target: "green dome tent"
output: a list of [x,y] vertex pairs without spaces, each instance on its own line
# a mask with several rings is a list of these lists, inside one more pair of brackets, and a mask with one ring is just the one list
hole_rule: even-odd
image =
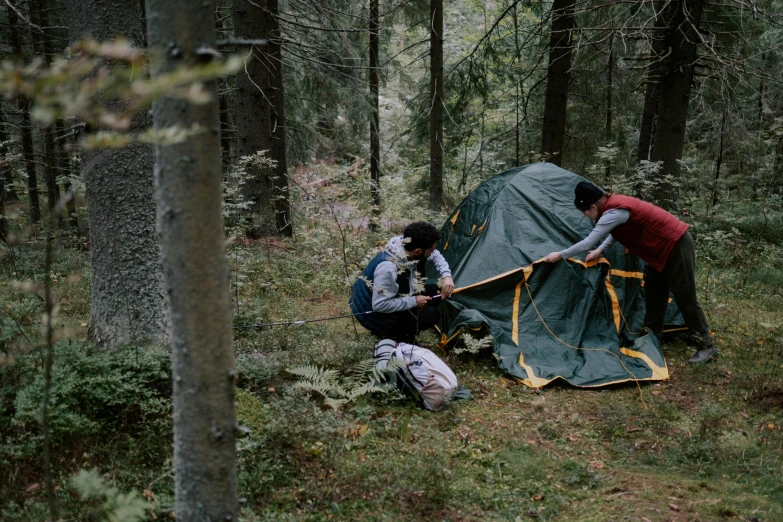
[[458,206],[442,228],[438,248],[450,263],[457,290],[441,307],[441,344],[445,345],[466,329],[489,329],[500,368],[529,387],[539,388],[558,378],[581,387],[601,386],[625,381],[666,380],[670,376],[657,338],[642,328],[644,313],[642,278],[644,263],[617,243],[596,263],[586,266],[582,257],[551,264],[536,262],[552,251],[560,250],[582,239],[591,231],[594,224],[573,206],[574,186],[584,178],[549,163],[539,163],[506,171],[482,183]]

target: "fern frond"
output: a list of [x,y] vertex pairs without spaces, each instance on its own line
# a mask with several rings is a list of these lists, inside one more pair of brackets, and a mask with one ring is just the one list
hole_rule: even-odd
[[321,382],[333,384],[337,383],[338,374],[337,370],[323,368],[318,366],[308,365],[287,369],[288,372],[301,378],[313,382]]

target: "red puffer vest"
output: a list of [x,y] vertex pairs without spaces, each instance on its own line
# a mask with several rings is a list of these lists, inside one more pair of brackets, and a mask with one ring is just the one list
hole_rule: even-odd
[[687,231],[688,225],[663,209],[652,204],[633,197],[618,195],[610,195],[602,205],[601,213],[617,208],[629,210],[629,218],[627,222],[616,227],[611,231],[611,235],[632,253],[642,259],[658,272],[662,272],[670,254],[677,242]]

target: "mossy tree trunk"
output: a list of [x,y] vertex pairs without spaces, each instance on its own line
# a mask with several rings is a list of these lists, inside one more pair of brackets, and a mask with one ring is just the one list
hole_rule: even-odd
[[[204,105],[193,105],[182,99],[160,98],[153,106],[154,126],[159,131],[175,126],[201,130],[182,143],[157,146],[155,168],[157,215],[166,288],[172,316],[172,352],[176,518],[190,522],[238,520],[235,439],[234,378],[229,278],[222,217],[220,136],[216,80],[205,85],[214,97]],[[165,73],[182,66],[195,66],[211,59],[213,53],[200,51],[215,47],[214,1],[207,0],[196,5],[186,0],[146,0],[149,45],[160,53],[160,62],[153,67],[153,74]]]
[[[90,256],[92,280],[91,316],[88,334],[91,341],[109,349],[129,343],[147,341],[155,343],[167,343],[169,330],[169,317],[160,262],[161,256],[155,224],[155,210],[153,180],[154,150],[150,144],[135,143],[125,147],[82,151],[82,165],[89,219]],[[121,0],[110,2],[98,0],[66,0],[70,42],[90,36],[101,42],[123,36],[138,48],[146,46],[138,0]],[[132,130],[140,130],[149,126],[151,121],[148,115],[141,115],[132,122]]]

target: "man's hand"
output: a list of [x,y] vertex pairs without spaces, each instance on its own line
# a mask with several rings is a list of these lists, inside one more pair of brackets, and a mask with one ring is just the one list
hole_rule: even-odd
[[416,303],[418,308],[422,308],[422,307],[426,306],[426,304],[430,302],[432,298],[428,296],[419,295],[417,296],[416,297]]
[[585,262],[588,263],[599,259],[602,253],[602,249],[598,248],[589,252],[585,259]]
[[441,289],[441,295],[443,299],[449,298],[453,294],[454,288],[454,283],[452,277],[445,277],[442,284]]
[[562,255],[558,252],[552,252],[542,259],[543,262],[553,263],[558,261],[562,259]]

